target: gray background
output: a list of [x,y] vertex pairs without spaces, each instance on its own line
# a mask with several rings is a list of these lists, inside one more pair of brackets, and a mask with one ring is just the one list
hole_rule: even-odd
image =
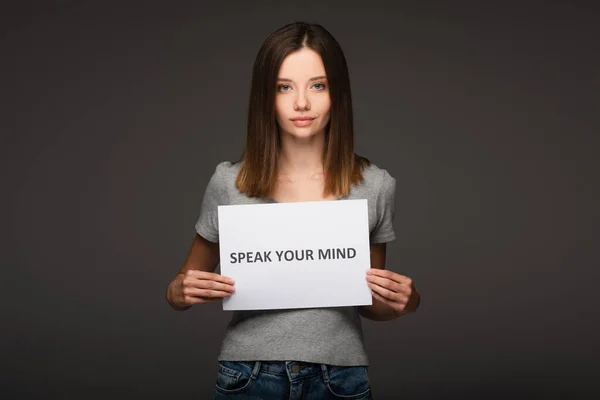
[[418,313],[387,323],[365,321],[374,394],[379,398],[580,398],[597,393],[598,321],[599,236],[598,185],[600,140],[597,119],[599,101],[598,8],[593,2],[529,1],[514,3],[424,1],[354,5],[347,2],[253,2],[219,5],[197,1],[131,2],[54,1],[25,3],[2,10],[0,79],[2,150],[2,319],[1,392],[12,398],[208,398],[213,387],[220,341],[230,315],[215,304],[176,314],[164,300],[165,287],[183,262],[190,246],[204,188],[218,161],[238,159],[242,151],[252,62],[265,36],[285,23],[303,19],[323,24],[340,41],[349,62],[354,100],[358,151],[397,178],[397,241],[389,246],[389,268],[412,277],[423,296]]

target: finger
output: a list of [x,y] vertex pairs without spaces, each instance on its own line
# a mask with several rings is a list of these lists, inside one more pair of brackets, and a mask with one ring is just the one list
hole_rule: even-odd
[[[221,290],[230,290],[232,291],[234,287],[232,283],[225,282],[221,279],[217,280],[211,279],[201,279],[194,276],[186,276],[182,281],[182,287],[188,287],[205,288]],[[209,278],[214,278],[213,276]],[[215,275],[215,277],[219,275]]]
[[412,281],[407,277],[389,270],[377,268],[371,268],[367,270],[367,274],[373,276],[377,276],[389,279],[394,281],[398,283],[406,284]]
[[394,314],[396,315],[400,315],[404,313],[405,313],[406,305],[404,304],[392,302],[385,298],[375,292],[372,291],[373,298],[378,301],[388,305],[390,307],[394,310]]
[[407,291],[410,290],[407,286],[402,285],[394,281],[387,278],[377,276],[369,275],[367,277],[367,281],[370,282],[394,292],[399,293],[408,294]]
[[232,296],[232,292],[218,290],[206,289],[190,288],[186,288],[183,292],[185,296],[195,297],[210,298],[219,298],[230,297]]
[[190,277],[202,280],[209,280],[216,281],[228,284],[235,284],[234,280],[228,277],[212,272],[203,271],[197,270],[190,270],[186,272],[186,277]]
[[375,299],[386,304],[391,305],[392,302],[379,294],[373,290],[371,290],[371,293],[374,299]]
[[223,300],[219,298],[212,298],[192,297],[186,297],[184,302],[188,305],[204,304],[215,303]]
[[208,289],[221,291],[234,292],[236,288],[232,285],[215,281],[209,280],[198,280],[194,278],[191,278],[187,281],[185,281],[183,287],[186,288]]
[[235,283],[233,279],[216,273],[204,271],[194,270],[190,270],[186,272],[186,277],[193,277],[202,280],[210,280],[224,283],[233,285]]
[[375,284],[368,282],[368,284],[372,291],[378,294],[389,302],[397,303],[406,304],[408,300],[407,296],[403,294],[394,292],[390,290]]
[[377,276],[389,279],[401,284],[407,285],[408,286],[412,285],[412,279],[408,277],[394,272],[389,270],[376,268],[371,268],[367,270],[367,275]]

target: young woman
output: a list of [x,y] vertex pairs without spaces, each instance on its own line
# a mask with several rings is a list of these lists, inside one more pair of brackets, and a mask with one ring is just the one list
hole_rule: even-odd
[[246,147],[240,163],[221,162],[207,185],[196,227],[197,232],[186,261],[167,289],[167,300],[175,310],[186,310],[194,305],[219,301],[234,294],[235,284],[230,278],[214,273],[219,261],[218,205],[274,202],[329,201],[343,199],[368,199],[371,255],[371,267],[364,277],[372,291],[372,306],[234,312],[226,333],[219,356],[215,398],[256,399],[369,399],[372,395],[367,372],[368,361],[363,342],[361,318],[384,321],[415,311],[420,298],[410,278],[385,269],[386,242],[396,239],[392,223],[394,215],[395,181],[387,172],[354,153],[353,118],[349,76],[344,55],[337,41],[321,26],[295,22],[280,28],[265,40],[255,60],[251,86]]

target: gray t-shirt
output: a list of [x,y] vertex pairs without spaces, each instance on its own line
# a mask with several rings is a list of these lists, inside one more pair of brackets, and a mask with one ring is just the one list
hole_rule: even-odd
[[[361,320],[357,307],[332,307],[322,308],[245,311],[233,311],[232,319],[228,325],[218,359],[230,361],[282,361],[291,360],[345,366],[368,365],[368,359],[364,345]],[[359,184],[352,187],[348,196],[342,199],[367,199],[370,235],[370,243],[390,242],[396,238],[392,223],[395,210],[395,193],[396,181],[387,171],[372,164],[363,171],[364,180]],[[236,189],[235,182],[240,167],[239,163],[222,162],[217,167],[208,184],[203,198],[199,217],[195,227],[199,235],[212,242],[219,242],[218,221],[218,205],[252,204],[271,203],[273,199],[261,198],[250,198]]]

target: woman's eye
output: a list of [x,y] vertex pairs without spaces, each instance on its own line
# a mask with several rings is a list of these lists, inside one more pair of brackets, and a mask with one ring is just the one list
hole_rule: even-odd
[[316,83],[312,86],[318,90],[323,90],[325,87],[325,85],[321,83]]
[[278,88],[277,86],[278,91],[288,91],[289,88],[290,90],[290,86],[288,85],[278,85]]

